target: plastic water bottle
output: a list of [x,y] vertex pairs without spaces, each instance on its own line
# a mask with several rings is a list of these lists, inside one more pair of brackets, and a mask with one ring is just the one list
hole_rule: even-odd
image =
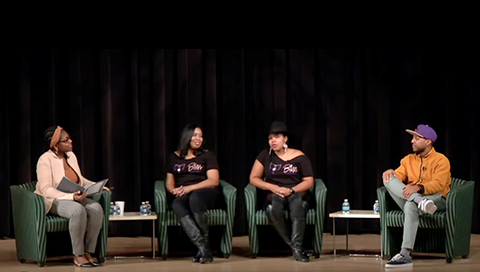
[[120,206],[116,204],[112,203],[113,205],[113,216],[119,216],[120,214]]
[[348,199],[344,199],[344,201],[342,205],[342,212],[345,214],[349,213],[350,209],[350,205],[348,201]]
[[373,206],[373,210],[375,214],[378,214],[379,212],[379,201],[377,200],[375,200],[375,202]]
[[147,210],[147,215],[151,215],[151,204],[149,204],[149,201],[146,201],[145,203]]
[[148,215],[147,211],[147,207],[145,203],[146,202],[142,202],[141,206],[140,207],[140,213],[141,215],[146,216]]
[[110,213],[109,211],[110,216],[114,216],[115,211],[114,207],[115,209],[114,205],[115,206],[113,202],[110,202]]

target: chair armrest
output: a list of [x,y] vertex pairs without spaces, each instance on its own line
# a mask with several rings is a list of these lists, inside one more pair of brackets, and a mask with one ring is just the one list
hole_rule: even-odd
[[255,215],[257,208],[257,188],[249,183],[244,189],[245,204],[246,208],[246,213],[248,229],[250,245],[250,250],[252,255],[255,256],[258,252],[259,246],[257,228],[256,224]]
[[226,221],[225,232],[223,236],[221,244],[221,251],[228,257],[232,250],[233,227],[236,209],[237,189],[233,186],[224,180],[220,180],[220,184],[221,184],[225,202],[227,206],[226,216],[227,215]]
[[254,216],[255,213],[257,208],[257,188],[251,184],[247,184],[247,185],[244,189],[245,199],[245,203],[247,212],[247,216]]
[[390,210],[388,206],[387,196],[389,196],[387,190],[385,186],[383,186],[378,188],[377,189],[377,196],[379,203],[380,218],[385,218],[387,212]]
[[237,189],[229,183],[223,180],[220,180],[220,185],[221,183],[224,199],[227,206],[227,214],[234,216],[235,212],[237,193]]
[[316,222],[317,226],[322,226],[322,230],[323,228],[323,224],[325,216],[326,204],[327,193],[327,189],[322,179],[315,179],[315,194],[316,208],[315,206],[316,214]]
[[154,195],[154,201],[155,205],[154,209],[158,217],[159,222],[164,222],[164,219],[166,215],[167,206],[166,185],[165,180],[157,180],[156,182],[155,180]]
[[97,251],[99,260],[102,264],[104,262],[107,256],[108,239],[110,210],[111,196],[112,192],[104,189],[98,196],[95,200],[102,206],[104,214],[104,218],[100,234],[98,238],[99,242],[97,246],[99,250]]
[[104,189],[100,194],[100,198],[96,201],[102,206],[104,213],[104,223],[103,228],[105,228],[108,232],[108,227],[110,211],[111,193],[112,192]]
[[33,245],[40,246],[41,240],[46,230],[46,214],[45,201],[44,197],[22,188],[17,185],[10,186],[12,203],[12,211],[15,236],[18,249],[19,248],[29,248]]
[[251,184],[247,184],[247,185],[244,189],[245,202],[246,210],[246,214],[250,239],[252,239],[252,236],[256,236],[257,235],[256,230],[256,226],[255,215],[257,208],[257,188]]
[[459,237],[463,234],[470,237],[472,223],[473,211],[474,185],[474,181],[466,181],[465,183],[451,190],[447,196],[446,201],[447,227],[454,227],[450,230],[455,232],[454,237]]

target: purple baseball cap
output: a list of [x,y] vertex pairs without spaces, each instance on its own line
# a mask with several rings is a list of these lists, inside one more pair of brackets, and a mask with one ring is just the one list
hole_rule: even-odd
[[416,135],[423,138],[430,140],[433,142],[435,142],[437,138],[437,135],[433,128],[429,127],[428,125],[420,124],[419,124],[415,130],[415,131],[408,129],[406,129],[407,132],[413,135]]

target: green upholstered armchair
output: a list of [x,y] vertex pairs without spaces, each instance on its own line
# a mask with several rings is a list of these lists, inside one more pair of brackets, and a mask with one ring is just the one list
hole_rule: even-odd
[[[20,185],[10,185],[12,204],[12,209],[14,228],[16,243],[17,259],[21,262],[28,260],[36,261],[40,267],[44,267],[48,257],[59,256],[67,256],[72,255],[72,249],[69,231],[69,219],[45,213],[45,202],[43,197],[34,193],[37,181],[33,181]],[[97,247],[95,254],[101,263],[105,262],[107,247],[108,229],[110,202],[111,192],[103,190],[101,194],[90,196],[89,197],[99,202],[104,210],[104,221],[98,238]]]
[[[453,258],[457,256],[461,256],[466,259],[470,250],[470,245],[473,205],[474,182],[463,180],[456,178],[452,178],[451,189],[446,199],[446,211],[437,212],[432,215],[428,214],[420,216],[419,226],[414,247],[413,252],[446,253],[446,262],[451,263]],[[377,189],[377,194],[380,205],[380,211],[382,235],[382,242],[385,258],[389,258],[399,252],[401,246],[403,233],[404,214],[383,186]]]
[[[229,258],[232,251],[233,229],[233,225],[235,214],[237,194],[237,189],[226,181],[220,179],[220,184],[222,188],[225,202],[226,204],[226,210],[220,209],[212,209],[208,210],[209,226],[224,226],[224,232],[221,239],[220,248],[224,258]],[[163,180],[157,180],[155,184],[154,201],[155,205],[154,209],[158,216],[158,242],[160,254],[163,259],[167,259],[169,251],[169,242],[167,230],[168,226],[180,226],[177,217],[167,202],[166,189],[166,182]]]
[[[319,258],[322,248],[324,222],[326,203],[327,189],[324,183],[321,179],[315,179],[314,186],[310,190],[314,195],[316,206],[314,207],[310,207],[307,213],[306,224],[315,226],[313,244],[313,252],[316,258]],[[259,251],[259,241],[257,229],[257,225],[269,225],[269,221],[264,211],[257,207],[257,188],[250,184],[248,184],[244,189],[245,196],[250,245],[251,255],[255,259]],[[288,217],[288,212],[285,213]]]

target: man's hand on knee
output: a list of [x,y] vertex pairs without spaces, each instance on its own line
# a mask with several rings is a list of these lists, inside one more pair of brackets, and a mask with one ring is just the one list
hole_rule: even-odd
[[393,169],[389,169],[384,172],[382,178],[383,176],[383,181],[387,183],[394,177],[396,177],[395,171]]

